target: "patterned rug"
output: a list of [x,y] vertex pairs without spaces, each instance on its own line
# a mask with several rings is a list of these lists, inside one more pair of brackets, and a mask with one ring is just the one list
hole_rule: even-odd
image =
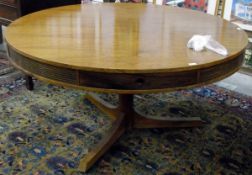
[[[27,91],[24,86],[24,79],[18,79],[14,83],[2,85],[0,89],[0,175],[62,175],[66,174],[73,175],[89,174],[94,175],[191,175],[252,175],[252,97],[245,96],[211,85],[206,87],[169,93],[142,95],[137,95],[134,102],[137,111],[150,117],[164,118],[168,115],[175,117],[200,117],[208,123],[204,127],[191,129],[136,129],[123,135],[115,145],[85,174],[77,170],[80,158],[84,156],[90,148],[102,138],[104,133],[110,127],[111,121],[93,105],[85,99],[85,92],[76,90],[65,89],[60,87],[46,84],[36,81],[34,91]],[[116,95],[109,95],[101,94],[100,96],[113,104],[117,103]]]

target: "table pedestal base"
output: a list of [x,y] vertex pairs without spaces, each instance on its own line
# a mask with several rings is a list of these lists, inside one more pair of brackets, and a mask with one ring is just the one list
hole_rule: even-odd
[[95,147],[91,149],[83,159],[81,159],[79,166],[79,170],[86,172],[117,140],[127,129],[138,128],[164,128],[193,127],[203,126],[203,122],[200,118],[194,117],[196,118],[186,118],[176,119],[172,118],[164,120],[153,119],[147,118],[141,115],[134,111],[133,104],[133,94],[123,94],[119,95],[119,106],[115,108],[95,95],[87,94],[86,98],[95,105],[102,111],[107,114],[113,121],[112,126],[105,136]]

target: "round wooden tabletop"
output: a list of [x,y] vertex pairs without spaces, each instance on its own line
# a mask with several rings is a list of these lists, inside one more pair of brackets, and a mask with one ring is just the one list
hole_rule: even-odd
[[[103,4],[95,4],[75,5],[49,9],[30,14],[15,21],[7,28],[5,36],[13,64],[27,73],[57,82],[100,89],[114,89],[120,92],[140,92],[144,91],[186,87],[205,83],[226,77],[237,70],[241,64],[244,51],[247,44],[247,36],[244,31],[238,29],[238,27],[223,19],[195,11],[174,7],[138,4],[105,3]],[[196,52],[186,47],[188,41],[194,34],[205,34],[210,35],[226,47],[228,51],[228,56],[222,56],[210,51]],[[101,85],[91,82],[95,78],[101,79]],[[159,81],[167,81],[162,85],[154,81],[158,75]],[[180,84],[173,81],[186,81]],[[112,85],[106,82],[113,80]],[[87,80],[86,75],[92,78]]]

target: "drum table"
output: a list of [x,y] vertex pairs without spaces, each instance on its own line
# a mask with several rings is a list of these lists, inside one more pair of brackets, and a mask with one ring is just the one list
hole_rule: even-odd
[[[193,127],[200,126],[204,123],[198,118],[174,119],[160,120],[143,117],[134,111],[133,102],[133,94],[149,93],[171,91],[205,85],[222,79],[236,72],[240,67],[243,60],[244,50],[247,44],[247,35],[236,26],[218,17],[211,16],[200,12],[174,7],[137,4],[115,4],[99,4],[73,5],[43,10],[20,18],[12,23],[6,30],[6,39],[10,60],[14,66],[29,75],[50,83],[86,90],[119,94],[119,106],[114,108],[90,93],[86,96],[89,100],[110,117],[113,121],[111,128],[103,139],[83,157],[79,165],[80,170],[87,171],[110,147],[127,129],[138,128],[184,127]],[[186,47],[188,40],[195,34],[208,34],[225,46],[228,50],[228,56],[222,56],[207,50],[196,52]]]

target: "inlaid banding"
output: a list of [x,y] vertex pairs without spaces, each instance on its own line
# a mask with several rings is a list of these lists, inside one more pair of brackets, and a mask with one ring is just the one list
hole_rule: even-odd
[[26,71],[27,71],[35,75],[37,75],[53,80],[64,82],[64,83],[77,84],[78,80],[77,73],[77,71],[72,69],[64,68],[59,67],[47,64],[44,64],[40,62],[27,58],[18,53],[13,50],[9,48],[9,54],[11,61]]

